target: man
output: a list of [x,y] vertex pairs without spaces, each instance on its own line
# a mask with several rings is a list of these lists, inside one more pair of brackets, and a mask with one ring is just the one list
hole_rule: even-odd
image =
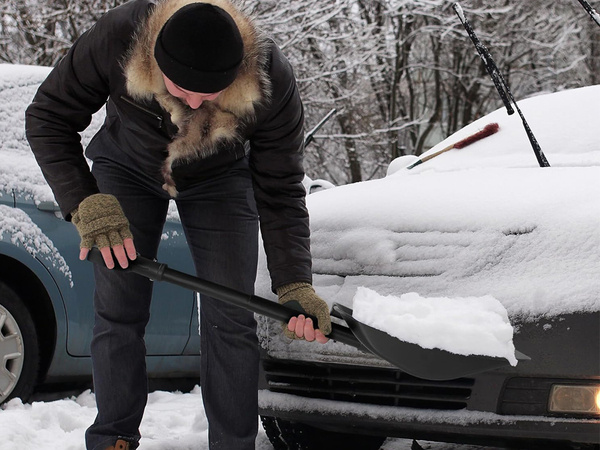
[[[249,293],[253,291],[257,260],[259,217],[273,288],[282,303],[295,300],[319,319],[320,331],[301,314],[284,328],[287,336],[325,342],[331,326],[327,304],[312,290],[308,219],[302,184],[303,111],[291,67],[275,44],[259,32],[250,18],[226,0],[207,0],[199,4],[188,0],[133,0],[108,12],[78,40],[40,88],[26,114],[27,135],[34,154],[67,220],[72,220],[81,235],[81,259],[94,245],[100,248],[107,267],[95,267],[95,328],[91,347],[98,416],[86,434],[87,449],[137,449],[140,436],[138,430],[147,399],[144,332],[148,320],[152,282],[129,272],[112,270],[117,263],[124,269],[137,253],[155,258],[170,198],[174,197],[199,277]],[[252,450],[257,430],[258,352],[254,314],[203,296],[201,300],[201,378],[211,449]],[[92,114],[106,103],[106,123],[89,144],[85,153],[93,162],[91,172],[83,155],[78,133],[88,126]]]

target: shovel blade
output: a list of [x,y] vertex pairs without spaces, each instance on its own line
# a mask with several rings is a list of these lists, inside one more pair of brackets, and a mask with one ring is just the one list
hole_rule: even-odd
[[438,349],[427,349],[415,344],[402,341],[382,331],[354,319],[351,309],[337,303],[332,306],[335,314],[344,319],[349,328],[362,345],[372,353],[380,357],[405,372],[413,376],[424,379],[437,381],[454,379],[503,367],[508,366],[509,362],[504,358],[479,355],[461,355]]

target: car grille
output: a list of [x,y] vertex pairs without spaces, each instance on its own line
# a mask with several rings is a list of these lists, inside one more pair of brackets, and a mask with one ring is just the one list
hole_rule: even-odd
[[449,381],[430,381],[416,378],[396,369],[377,368],[332,364],[293,362],[267,359],[262,362],[268,387],[273,392],[293,394],[306,397],[381,405],[432,409],[455,410],[464,409],[471,394],[474,379],[462,378]]

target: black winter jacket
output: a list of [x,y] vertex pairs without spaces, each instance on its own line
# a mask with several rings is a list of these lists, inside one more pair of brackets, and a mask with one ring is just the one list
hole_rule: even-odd
[[106,121],[99,133],[107,133],[121,152],[108,155],[87,154],[92,160],[98,156],[114,158],[119,163],[132,165],[152,177],[174,196],[191,185],[222,170],[239,158],[248,155],[269,269],[274,288],[296,281],[311,282],[311,259],[309,245],[309,227],[303,187],[303,111],[291,66],[274,43],[257,31],[251,20],[226,0],[205,0],[224,8],[235,19],[244,41],[244,62],[236,80],[213,102],[206,102],[197,110],[192,110],[167,92],[152,52],[156,36],[164,23],[180,7],[195,0],[133,0],[108,12],[78,40],[40,87],[26,113],[26,132],[30,145],[66,219],[84,198],[99,191],[84,156],[79,133],[89,125],[92,115],[106,104]]

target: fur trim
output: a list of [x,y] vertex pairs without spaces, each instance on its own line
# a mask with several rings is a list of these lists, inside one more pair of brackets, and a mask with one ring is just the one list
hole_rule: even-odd
[[189,161],[206,157],[215,154],[223,144],[231,143],[242,139],[239,133],[243,124],[251,122],[255,119],[256,108],[269,99],[271,90],[270,81],[266,70],[268,42],[249,17],[228,0],[205,0],[201,1],[222,8],[231,15],[239,29],[244,43],[244,58],[239,72],[233,83],[222,92],[216,100],[204,102],[198,110],[193,110],[175,97],[169,94],[165,86],[161,72],[154,57],[154,46],[159,32],[168,19],[180,8],[196,1],[192,0],[159,0],[145,22],[139,28],[123,64],[127,91],[135,99],[142,102],[156,99],[163,109],[169,113],[172,121],[178,128],[178,134],[167,147],[168,155],[163,166],[163,174],[165,181],[163,188],[175,197],[177,192],[172,175],[172,165],[179,160]]

